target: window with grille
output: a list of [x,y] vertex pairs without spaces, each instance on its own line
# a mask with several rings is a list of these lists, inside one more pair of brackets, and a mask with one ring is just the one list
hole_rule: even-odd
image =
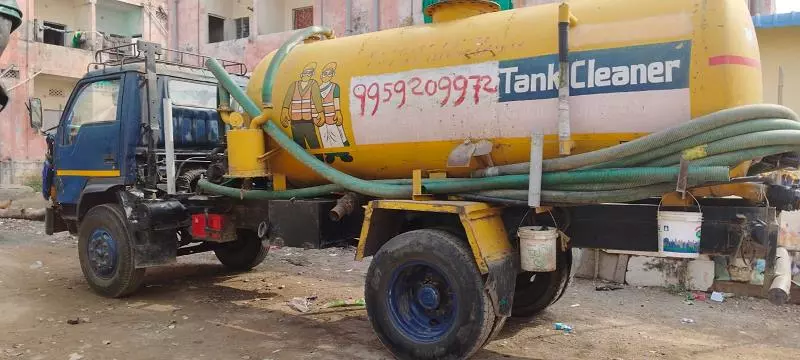
[[313,7],[308,7],[297,8],[293,9],[293,28],[294,30],[306,28],[314,25],[313,14]]
[[4,79],[19,79],[19,74],[20,74],[18,70],[10,69],[0,69],[0,76]]
[[51,97],[64,97],[64,90],[62,89],[52,88],[48,90],[48,95]]
[[250,36],[250,17],[243,17],[235,19],[236,37],[237,39],[246,38]]

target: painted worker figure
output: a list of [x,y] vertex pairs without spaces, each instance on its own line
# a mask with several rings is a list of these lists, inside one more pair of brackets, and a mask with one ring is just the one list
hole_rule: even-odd
[[[291,127],[293,140],[299,145],[306,149],[321,149],[320,143],[316,129],[324,124],[322,100],[318,82],[313,78],[316,72],[317,64],[312,62],[306,65],[301,72],[300,80],[292,83],[287,90],[282,109],[281,124],[286,128]],[[316,155],[322,160],[322,155]]]
[[[22,19],[22,13],[20,10],[16,0],[0,0],[0,54],[1,56],[9,42],[11,34],[21,25]],[[9,97],[4,88],[0,85],[0,111],[5,108],[9,101]]]
[[[340,97],[341,93],[340,86],[332,81],[336,74],[337,63],[331,62],[324,67],[321,73],[321,78],[320,93],[322,98],[324,113],[324,121],[319,130],[323,148],[341,148],[350,146],[343,127],[343,117],[341,109]],[[336,153],[327,153],[324,160],[328,163],[333,163],[337,157],[346,162],[352,162],[354,158],[347,152],[340,152]]]

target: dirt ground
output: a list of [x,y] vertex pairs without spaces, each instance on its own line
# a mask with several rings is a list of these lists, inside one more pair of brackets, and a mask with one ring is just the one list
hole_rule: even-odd
[[[373,334],[363,308],[325,308],[330,301],[362,298],[367,262],[353,262],[354,248],[311,250],[273,247],[266,262],[250,273],[227,274],[211,253],[181,258],[177,264],[148,271],[143,289],[128,299],[115,300],[98,297],[86,286],[77,260],[76,239],[66,234],[44,236],[42,223],[0,219],[0,359],[65,360],[92,359],[391,359]],[[776,307],[761,299],[731,298],[721,304],[700,302],[688,306],[683,296],[660,289],[630,288],[608,292],[595,291],[593,282],[579,279],[561,301],[533,320],[510,320],[504,331],[474,358],[486,359],[800,359],[800,306]],[[287,305],[294,297],[314,297],[308,313],[301,313]],[[568,335],[552,329],[554,321],[573,325],[575,333]],[[683,324],[681,318],[691,318],[695,323]]]

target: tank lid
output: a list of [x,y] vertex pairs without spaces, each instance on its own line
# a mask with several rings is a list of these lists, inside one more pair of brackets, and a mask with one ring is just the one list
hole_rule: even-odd
[[500,6],[496,1],[484,0],[434,0],[424,8],[425,15],[430,16],[434,23],[443,22],[462,19],[477,15],[500,11]]

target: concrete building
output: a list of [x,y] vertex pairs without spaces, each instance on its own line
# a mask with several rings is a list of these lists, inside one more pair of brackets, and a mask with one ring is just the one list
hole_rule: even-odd
[[768,103],[778,103],[789,107],[800,113],[800,56],[800,12],[780,14],[762,15],[753,17],[761,53],[761,61],[764,83],[764,101]]
[[94,58],[94,49],[127,43],[139,38],[155,41],[166,45],[168,37],[167,0],[17,0],[24,15],[22,26],[13,35],[10,43],[0,62],[0,80],[10,92],[12,100],[0,116],[0,184],[25,182],[27,177],[35,177],[40,172],[45,150],[45,143],[42,137],[29,129],[26,102],[31,96],[42,99],[46,127],[55,126],[77,80],[85,74],[88,65]]
[[[26,101],[32,97],[40,98],[43,104],[46,127],[56,125],[72,89],[94,58],[94,50],[141,39],[160,43],[166,47],[244,62],[251,69],[269,52],[275,49],[290,36],[294,30],[312,25],[323,25],[333,28],[338,37],[397,27],[423,23],[422,0],[17,0],[24,14],[23,25],[13,36],[5,55],[0,60],[0,81],[10,90],[13,100],[0,115],[0,184],[25,182],[38,176],[45,149],[44,139],[29,128]],[[754,14],[770,13],[775,10],[774,0],[747,0]],[[505,0],[516,8],[554,2],[558,0]]]

